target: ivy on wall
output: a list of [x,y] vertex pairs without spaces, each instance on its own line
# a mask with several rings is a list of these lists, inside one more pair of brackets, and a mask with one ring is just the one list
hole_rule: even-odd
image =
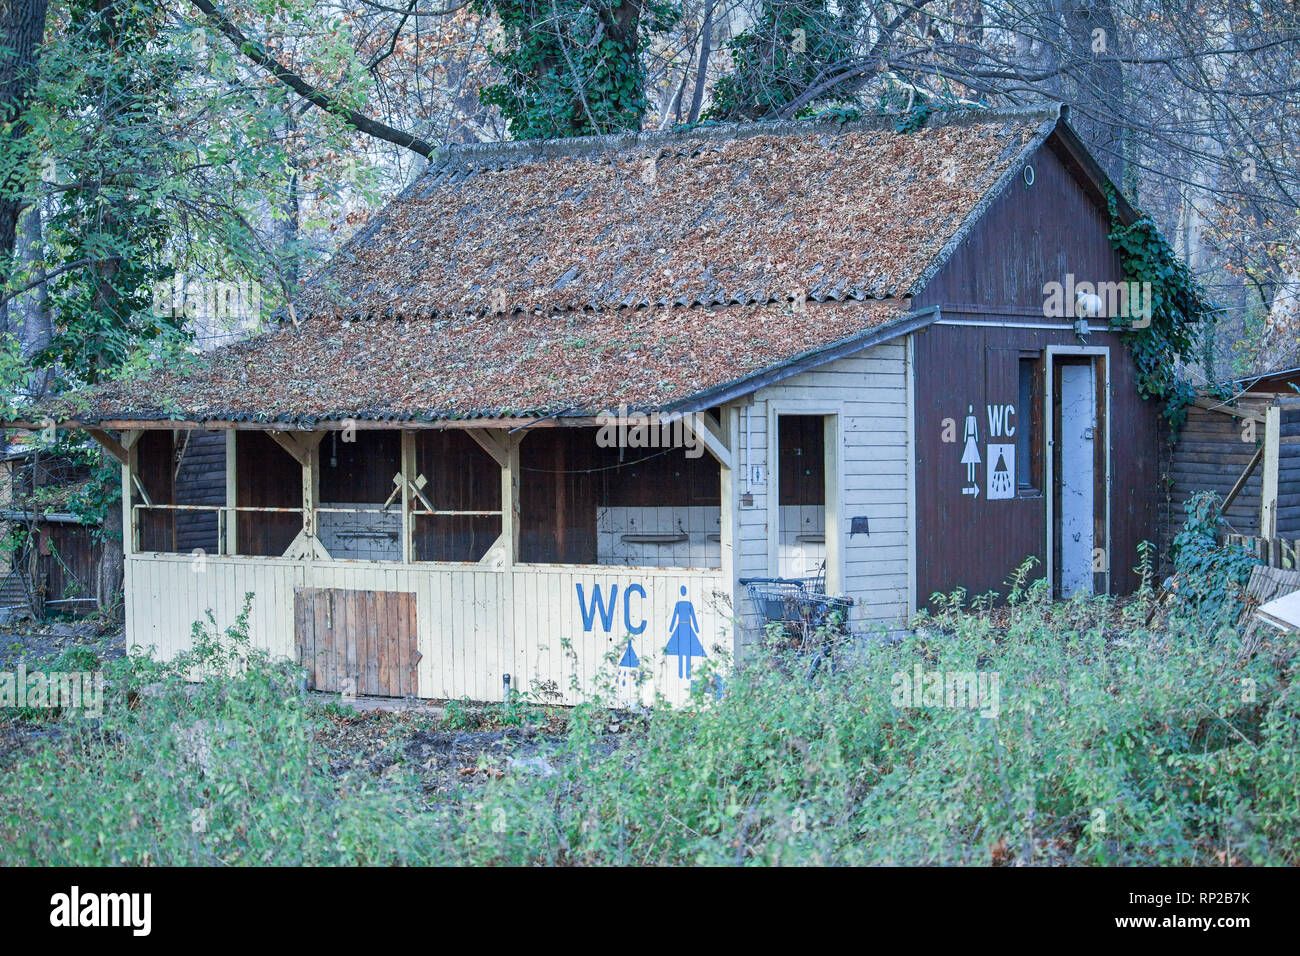
[[490,55],[501,72],[502,80],[479,91],[481,102],[499,107],[514,139],[549,139],[638,130],[648,104],[641,53],[653,38],[669,31],[681,15],[680,3],[663,0],[472,0],[472,9],[481,14],[495,14],[500,23],[502,39],[490,46]]
[[1111,319],[1134,358],[1140,395],[1164,401],[1166,416],[1176,433],[1186,417],[1186,410],[1195,398],[1196,388],[1178,366],[1198,360],[1212,337],[1217,309],[1148,215],[1142,215],[1130,225],[1120,223],[1116,193],[1107,187],[1108,206],[1112,225],[1109,238],[1120,259],[1127,280],[1150,284],[1150,323],[1142,328],[1126,328],[1129,319]]

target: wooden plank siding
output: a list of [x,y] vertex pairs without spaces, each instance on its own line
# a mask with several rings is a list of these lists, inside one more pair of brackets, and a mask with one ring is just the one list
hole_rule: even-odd
[[[97,590],[97,579],[103,548],[94,527],[70,522],[42,522],[39,527],[40,539],[39,575],[45,588],[44,600],[48,602],[56,601],[77,600],[79,604],[62,606],[63,610],[89,611],[94,609]],[[0,599],[0,607],[6,602]]]
[[415,594],[411,592],[370,591],[300,587],[294,591],[294,638],[297,659],[307,671],[309,688],[364,696],[419,697],[418,663],[420,658]]
[[[1186,521],[1185,503],[1197,492],[1214,492],[1223,502],[1264,439],[1264,427],[1257,423],[1250,425],[1239,418],[1209,409],[1189,407],[1186,419],[1172,444],[1169,426],[1162,422],[1160,447],[1161,489],[1159,512],[1162,568],[1168,570],[1173,539]],[[1257,465],[1244,486],[1225,513],[1228,533],[1256,537],[1260,528],[1260,498],[1262,486],[1262,467]],[[1295,456],[1300,446],[1282,446],[1285,463],[1279,462],[1280,476],[1284,468],[1293,489],[1300,476],[1293,472],[1300,462]],[[1300,509],[1290,507],[1279,512],[1279,534],[1294,532],[1294,513]],[[1283,420],[1282,434],[1300,434],[1300,420]],[[1279,497],[1284,493],[1280,484]]]
[[1084,191],[1050,141],[1032,155],[1033,185],[1027,187],[1022,174],[989,207],[950,258],[912,302],[915,309],[933,305],[978,304],[992,312],[1000,305],[1042,310],[1045,282],[1064,282],[1068,273],[1081,282],[1117,281],[1122,278],[1121,263],[1108,237],[1110,229],[1107,211]]
[[[1172,542],[1186,520],[1185,504],[1195,493],[1210,491],[1225,500],[1249,462],[1264,441],[1265,425],[1212,409],[1191,407],[1174,444],[1167,426],[1162,428],[1161,455],[1161,477],[1162,495],[1160,517],[1161,549],[1164,569],[1168,571]],[[1278,457],[1276,538],[1289,540],[1300,534],[1300,407],[1283,404],[1279,411],[1280,420]],[[1261,505],[1265,465],[1262,459],[1225,512],[1226,533],[1256,539],[1260,533]],[[1263,415],[1272,398],[1271,394],[1249,395],[1234,406]]]
[[[972,596],[994,590],[1005,597],[1008,575],[1032,554],[1040,560],[1030,579],[1041,576],[1046,570],[1047,506],[1042,487],[1034,494],[1019,492],[1009,500],[989,501],[983,485],[985,463],[979,466],[979,496],[961,494],[966,475],[961,463],[963,422],[970,408],[977,418],[982,456],[988,435],[988,405],[1018,405],[1018,358],[1044,354],[1049,346],[1075,346],[1079,342],[1071,327],[1039,329],[1030,320],[1006,315],[952,312],[944,321],[982,323],[937,325],[916,336],[917,387],[916,391],[918,600],[925,605],[933,593],[948,593],[961,586]],[[1093,331],[1087,344],[1108,349],[1111,386],[1110,445],[1111,483],[1110,516],[1111,591],[1117,594],[1128,594],[1139,584],[1133,570],[1140,541],[1158,541],[1157,444],[1159,406],[1139,399],[1134,379],[1134,367],[1127,349],[1114,333]],[[954,441],[944,441],[945,422],[951,418],[956,427]],[[1014,421],[1021,428],[1034,418],[1018,411]],[[988,360],[994,354],[1011,355],[1010,363]],[[1035,443],[1046,440],[1040,427]]]
[[[220,506],[225,504],[225,436],[222,432],[197,429],[189,433],[188,440],[181,434],[174,453],[179,459],[174,466],[174,504]],[[218,518],[215,512],[180,511],[175,514],[175,549],[186,553],[199,549],[208,554],[218,553]]]
[[[906,352],[904,340],[894,340],[757,391],[752,404],[741,408],[738,456],[739,538],[736,547],[739,578],[773,576],[770,499],[774,482],[779,485],[779,463],[772,461],[771,423],[775,414],[834,414],[838,416],[841,501],[838,517],[842,565],[839,591],[855,600],[852,624],[865,628],[896,623],[908,617],[908,430]],[[739,602],[742,642],[753,644],[760,635],[752,608],[742,589]],[[854,517],[866,519],[868,531],[850,534]],[[752,481],[754,468],[764,469],[765,482]]]
[[[219,630],[231,626],[247,593],[253,595],[249,624],[254,645],[277,657],[320,659],[323,667],[361,674],[365,685],[438,699],[502,700],[502,675],[510,673],[514,689],[537,692],[553,702],[575,704],[598,690],[612,687],[616,662],[630,638],[650,677],[636,691],[637,698],[650,703],[658,692],[674,705],[686,701],[691,681],[678,678],[677,659],[665,654],[674,609],[684,587],[696,613],[707,660],[725,662],[731,654],[729,610],[720,570],[518,566],[512,571],[476,567],[296,561],[280,558],[211,557],[199,564],[186,554],[148,554],[127,557],[127,637],[130,648],[152,647],[165,660],[190,647],[192,625],[212,611]],[[419,662],[410,681],[383,669],[395,660],[393,648],[378,643],[403,631],[401,603],[385,608],[386,631],[368,626],[352,646],[334,644],[322,651],[314,637],[332,627],[356,634],[369,609],[345,601],[332,620],[318,602],[312,606],[310,630],[305,630],[305,606],[294,598],[302,588],[410,593]],[[607,618],[590,601],[599,588]]]

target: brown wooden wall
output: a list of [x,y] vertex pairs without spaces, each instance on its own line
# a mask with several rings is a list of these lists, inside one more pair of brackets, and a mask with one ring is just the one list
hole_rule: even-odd
[[720,502],[720,473],[716,460],[706,453],[689,459],[682,448],[623,449],[599,447],[595,428],[552,428],[530,432],[521,445],[521,561],[541,563],[595,563],[597,559],[597,508],[602,507],[652,507],[717,506]]
[[595,563],[597,554],[597,508],[600,492],[600,476],[593,470],[607,462],[595,442],[595,430],[557,428],[534,431],[520,445],[521,476],[520,489],[520,561],[550,563]]
[[[153,504],[174,504],[174,453],[173,432],[169,430],[144,431],[137,443],[137,476]],[[174,551],[176,547],[176,531],[175,512],[146,509],[138,512],[139,547],[144,551]],[[142,504],[143,500],[137,489],[133,489],[133,504]]]
[[[925,605],[932,593],[963,587],[972,595],[992,590],[1005,595],[1007,576],[1031,554],[1040,558],[1034,577],[1042,576],[1046,561],[1046,501],[1043,494],[989,502],[982,486],[978,498],[960,494],[966,471],[961,464],[962,429],[968,405],[973,405],[980,424],[981,455],[986,442],[987,404],[1018,404],[1018,363],[1001,359],[1053,345],[1078,345],[1073,330],[937,325],[916,336],[916,440],[918,603]],[[1141,401],[1136,392],[1132,360],[1117,335],[1094,332],[1087,344],[1111,348],[1111,579],[1113,593],[1130,593],[1136,586],[1137,545],[1143,540],[1158,541],[1158,404]],[[960,316],[966,320],[1014,322],[1016,317],[986,313]],[[956,442],[942,442],[944,418],[956,420]],[[1017,422],[1027,418],[1017,407]]]
[[395,490],[393,476],[400,472],[400,431],[360,429],[356,431],[351,441],[346,441],[338,432],[326,433],[320,444],[320,484],[319,493],[321,502],[382,504]]
[[[179,459],[174,469],[174,504],[222,506],[226,503],[225,472],[225,432],[194,429],[187,438],[182,432],[177,450]],[[175,549],[185,554],[199,548],[209,554],[218,552],[218,518],[216,512],[180,511],[175,516]]]
[[[99,565],[102,555],[102,542],[96,538],[96,528],[68,522],[42,522],[40,528],[40,548],[39,571],[45,584],[45,601],[95,598]],[[60,611],[84,613],[94,609],[94,603],[80,603],[73,605],[55,605]]]
[[[243,507],[280,507],[301,509],[303,500],[302,468],[294,458],[265,434],[255,431],[239,431],[236,436],[236,505]],[[237,548],[240,555],[281,556],[303,527],[301,513],[240,512],[237,519]]]
[[[1160,471],[1160,521],[1162,568],[1171,569],[1171,544],[1186,520],[1186,502],[1198,492],[1214,492],[1224,501],[1265,437],[1263,426],[1256,424],[1252,438],[1241,419],[1215,410],[1191,407],[1174,441],[1167,425],[1162,424]],[[1279,449],[1277,536],[1288,537],[1300,536],[1300,444],[1283,443]],[[1224,515],[1228,533],[1252,536],[1259,535],[1262,466],[1257,466]],[[1283,439],[1300,439],[1300,408],[1283,406],[1279,430]],[[1257,394],[1238,404],[1247,404],[1262,412],[1272,395]]]
[[[430,503],[438,510],[480,511],[500,510],[501,505],[501,468],[470,436],[456,430],[418,431],[415,438],[416,470],[428,481],[423,490]],[[501,533],[501,519],[495,516],[437,516],[416,518],[414,533],[415,559],[422,561],[479,561]]]
[[1108,238],[1109,226],[1107,210],[1086,193],[1050,142],[1029,160],[1034,170],[1034,185],[1028,186],[1018,177],[989,208],[941,270],[913,300],[914,307],[949,304],[977,304],[995,312],[998,305],[1042,309],[1046,282],[1064,282],[1067,272],[1081,282],[1119,281],[1122,277],[1120,262]]
[[[912,302],[915,308],[938,305],[945,320],[1007,324],[1010,328],[938,325],[917,336],[916,382],[918,602],[925,604],[932,592],[964,587],[972,594],[993,590],[1004,593],[1006,576],[1031,553],[1045,561],[1046,501],[1042,496],[991,501],[962,495],[961,429],[969,403],[981,416],[981,437],[987,426],[984,408],[991,403],[1018,404],[1018,351],[1079,344],[1068,320],[1044,316],[1045,286],[1073,275],[1077,283],[1122,281],[1122,267],[1109,239],[1110,223],[1103,197],[1077,174],[1073,159],[1052,139],[1029,159],[1034,184],[1026,185],[1022,172],[988,209],[944,266]],[[1086,344],[1110,346],[1111,410],[1111,588],[1124,594],[1136,587],[1137,544],[1143,540],[1159,543],[1159,405],[1138,398],[1130,354],[1115,334],[1093,333]],[[954,445],[940,442],[941,421],[955,418],[959,434]],[[1059,323],[1060,329],[1031,329],[1023,326]]]

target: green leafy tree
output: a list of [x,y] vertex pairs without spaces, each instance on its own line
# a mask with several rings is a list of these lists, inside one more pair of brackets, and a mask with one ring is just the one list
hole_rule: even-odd
[[481,90],[481,102],[499,107],[515,139],[546,139],[639,129],[648,106],[642,52],[653,37],[666,34],[681,16],[681,5],[664,0],[473,0],[472,8],[481,13],[493,13],[499,18],[504,39],[490,51],[504,79]]
[[57,363],[79,381],[96,382],[117,368],[139,344],[180,329],[179,317],[153,315],[153,285],[171,277],[166,245],[170,231],[164,186],[175,163],[177,144],[154,134],[158,118],[179,110],[179,83],[188,58],[173,45],[155,43],[166,27],[166,11],[156,4],[75,0],[69,7],[69,35],[50,58],[59,80],[42,88],[46,106],[65,106],[90,120],[82,129],[91,147],[63,155],[57,178],[65,187],[47,225],[47,239],[66,260],[86,262],[86,269],[61,273],[48,288],[56,335],[38,363]]

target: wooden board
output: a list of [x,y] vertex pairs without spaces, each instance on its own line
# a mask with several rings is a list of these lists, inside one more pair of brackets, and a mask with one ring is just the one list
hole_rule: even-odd
[[417,664],[421,657],[417,645],[416,594],[408,592],[299,587],[295,588],[295,647],[299,660],[308,671],[308,686],[321,691],[388,697],[418,696]]

